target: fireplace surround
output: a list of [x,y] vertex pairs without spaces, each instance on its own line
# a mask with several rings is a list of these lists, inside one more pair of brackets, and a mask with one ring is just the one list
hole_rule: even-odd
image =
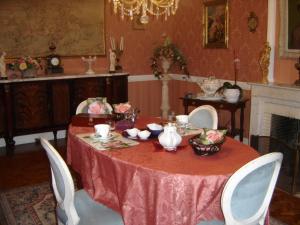
[[[289,171],[280,178],[282,180],[289,180],[288,177],[282,177],[285,176],[290,176],[291,180],[296,181],[300,180],[298,175],[299,165],[299,157],[300,145],[299,141],[300,107],[300,86],[281,84],[263,84],[251,83],[251,104],[250,127],[250,136],[251,142],[259,141],[258,136],[266,136],[274,138],[287,145],[286,150],[282,149],[287,166],[288,167],[293,169],[293,171]],[[286,190],[295,194],[300,191],[300,187],[299,182],[291,182],[292,187],[288,187]],[[274,140],[269,139],[270,143],[269,147],[269,151],[277,151],[278,148],[274,147]],[[291,158],[290,149],[294,150],[293,156]]]

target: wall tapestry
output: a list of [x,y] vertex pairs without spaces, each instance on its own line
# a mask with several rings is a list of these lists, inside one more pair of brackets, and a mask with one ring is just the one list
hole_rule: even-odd
[[0,25],[1,29],[0,42],[0,51],[5,51],[8,57],[18,57],[26,55],[35,56],[33,57],[49,55],[49,44],[54,43],[56,47],[56,53],[63,56],[94,55],[105,55],[104,14],[104,0],[47,0],[0,0]]

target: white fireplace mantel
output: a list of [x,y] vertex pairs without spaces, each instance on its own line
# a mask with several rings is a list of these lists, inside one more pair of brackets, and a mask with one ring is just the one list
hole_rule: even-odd
[[300,88],[299,86],[283,84],[265,84],[251,83],[251,104],[250,127],[250,135],[270,135],[271,119],[272,114],[293,118],[300,119]]

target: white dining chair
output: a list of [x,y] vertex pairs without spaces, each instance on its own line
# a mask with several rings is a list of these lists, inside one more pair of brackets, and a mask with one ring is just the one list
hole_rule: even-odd
[[[76,111],[76,115],[80,113],[88,113],[89,103],[89,102],[96,101],[97,101],[97,97],[95,98],[89,98],[83,101],[77,106]],[[113,108],[112,110],[112,106],[108,103],[106,101],[106,97],[99,97],[99,99],[101,99],[104,103],[107,108],[107,112],[108,114],[112,114]]]
[[218,125],[218,117],[216,109],[213,106],[209,105],[203,105],[198,107],[191,112],[189,114],[189,122],[193,127],[198,128],[202,128],[217,129]]
[[40,138],[41,143],[47,154],[48,158],[50,162],[52,181],[52,185],[55,197],[57,201],[56,212],[57,220],[59,225],[119,225],[123,224],[122,217],[118,213],[107,207],[101,204],[96,202],[90,197],[86,191],[82,189],[75,192],[74,189],[74,183],[69,170],[66,164],[60,155],[50,143],[44,138]]
[[262,156],[251,161],[238,170],[230,177],[225,186],[222,194],[221,203],[223,214],[226,221],[202,221],[197,225],[220,225],[224,224],[229,225],[264,225],[271,198],[273,194],[283,158],[283,154],[278,152],[274,152]]

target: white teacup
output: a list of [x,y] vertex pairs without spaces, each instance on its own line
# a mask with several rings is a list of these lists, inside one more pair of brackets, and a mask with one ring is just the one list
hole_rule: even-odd
[[140,139],[144,139],[144,140],[148,138],[150,135],[152,133],[147,130],[142,130],[144,131],[140,131],[138,132],[138,136]]
[[138,133],[140,130],[136,128],[131,128],[133,129],[126,129],[126,131],[130,137],[136,137]]
[[188,124],[188,115],[177,115],[176,118],[176,122],[179,124]]
[[108,138],[110,131],[110,125],[108,124],[98,124],[94,126],[97,136],[98,135],[102,138],[104,138],[102,139]]

